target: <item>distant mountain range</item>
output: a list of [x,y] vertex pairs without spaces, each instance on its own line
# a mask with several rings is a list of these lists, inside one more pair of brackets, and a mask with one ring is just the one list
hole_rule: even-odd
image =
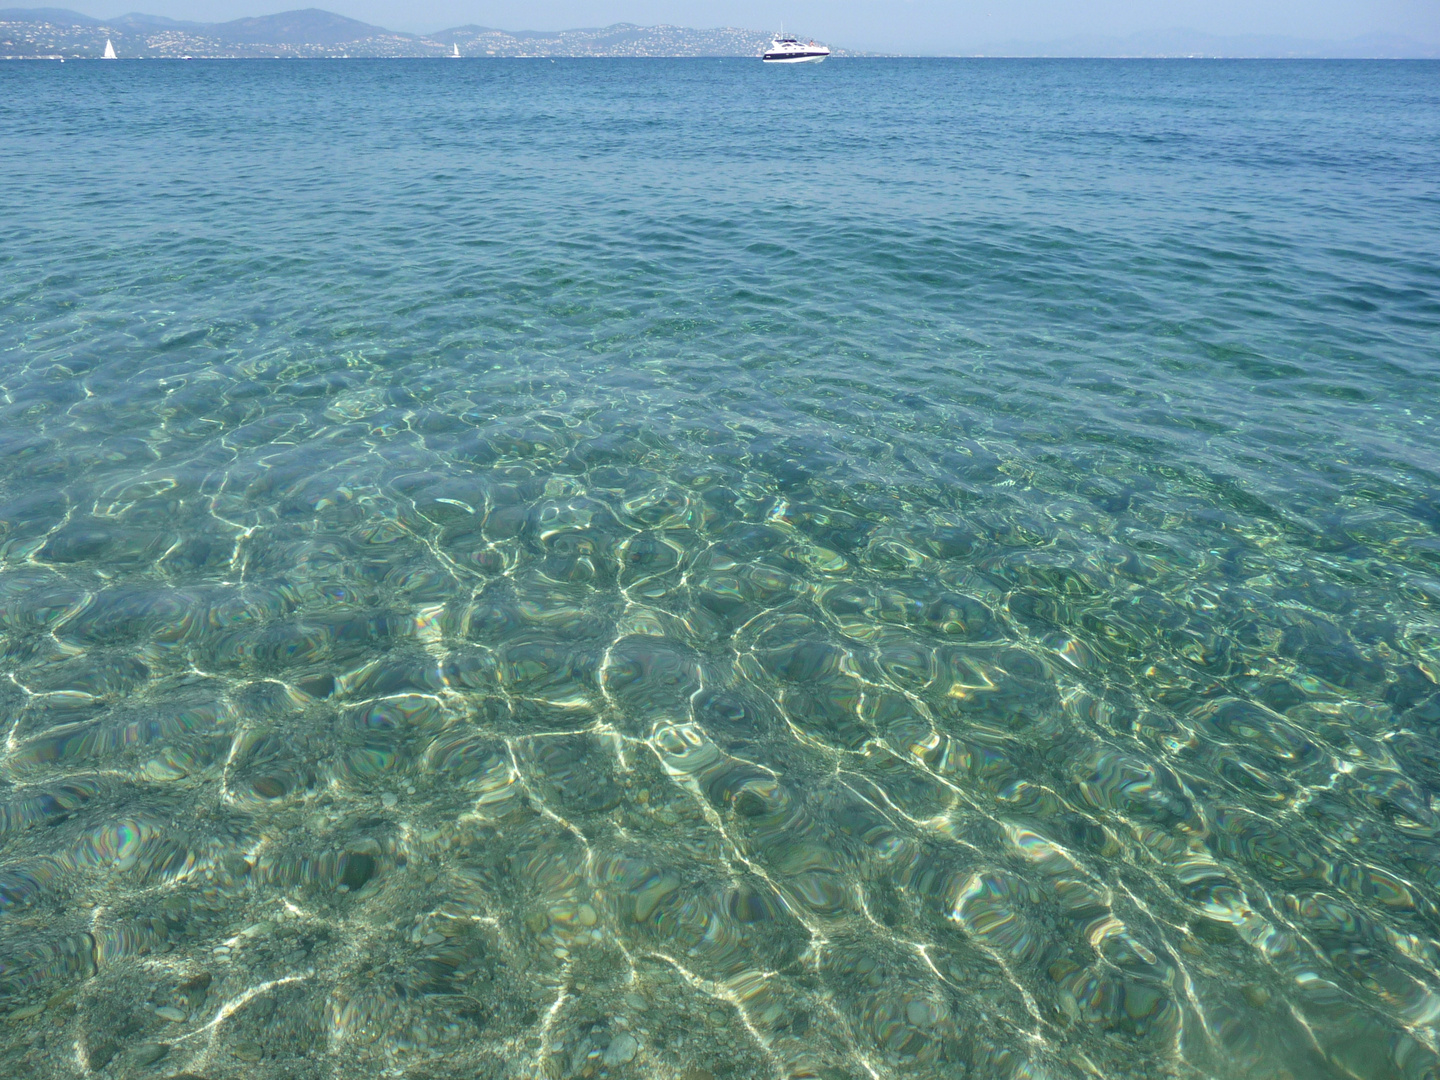
[[1199,57],[1229,58],[1440,59],[1440,46],[1423,44],[1400,36],[1375,34],[1346,41],[1319,40],[1270,35],[1219,36],[1191,30],[1177,29],[1161,32],[1139,33],[1124,37],[1082,36],[1048,42],[1010,41],[992,44],[976,51],[976,55],[1020,57],[1080,57],[1103,58],[1137,57],[1160,58]]
[[[699,30],[670,26],[613,25],[608,27],[550,32],[508,32],[472,24],[425,35],[403,34],[315,8],[213,24],[183,22],[137,13],[99,20],[66,9],[0,9],[0,58],[100,57],[109,38],[121,58],[232,57],[422,57],[449,55],[457,45],[464,56],[530,56],[757,56],[772,37],[768,32],[734,28]],[[834,49],[836,56],[856,54]]]
[[[548,32],[506,31],[469,24],[425,35],[401,33],[314,8],[221,23],[184,22],[137,12],[100,20],[61,8],[0,9],[0,58],[99,58],[109,38],[121,58],[232,57],[432,57],[449,55],[456,45],[465,56],[519,57],[644,56],[656,57],[757,56],[771,38],[768,32],[737,28],[695,29],[622,23],[606,27]],[[1186,29],[1119,37],[1079,37],[1049,42],[1004,41],[966,52],[972,55],[1027,57],[1237,57],[1440,58],[1440,48],[1393,36],[1374,35],[1342,43],[1271,36],[1214,36]],[[833,56],[875,55],[834,47]]]

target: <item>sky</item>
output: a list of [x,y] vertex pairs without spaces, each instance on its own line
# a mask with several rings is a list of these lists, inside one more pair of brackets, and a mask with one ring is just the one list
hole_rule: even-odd
[[[1047,42],[1082,35],[1118,36],[1183,28],[1216,35],[1270,35],[1343,41],[1371,34],[1396,35],[1427,44],[1440,44],[1440,0],[830,0],[288,0],[128,0],[144,13],[205,22],[272,13],[297,7],[315,6],[392,29],[422,33],[470,23],[499,28],[555,30],[626,22],[700,27],[733,26],[764,30],[784,28],[842,47],[888,51],[939,53],[965,51],[1008,40]],[[126,1],[0,0],[2,6],[63,5],[100,18],[118,15]]]

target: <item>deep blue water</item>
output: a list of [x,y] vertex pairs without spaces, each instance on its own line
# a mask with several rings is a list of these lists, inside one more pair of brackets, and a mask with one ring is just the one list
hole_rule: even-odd
[[1440,62],[844,61],[780,70],[737,61],[313,61],[0,64],[0,1013],[0,1061],[13,1076],[448,1077],[1413,1078],[1440,1076],[1440,252]]

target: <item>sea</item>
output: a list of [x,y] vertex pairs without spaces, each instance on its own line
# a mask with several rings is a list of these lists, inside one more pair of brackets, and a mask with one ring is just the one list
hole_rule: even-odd
[[791,68],[733,59],[7,62],[0,73],[0,1074],[16,1078],[547,1080],[1434,1080],[1440,1067],[1440,62],[847,59]]

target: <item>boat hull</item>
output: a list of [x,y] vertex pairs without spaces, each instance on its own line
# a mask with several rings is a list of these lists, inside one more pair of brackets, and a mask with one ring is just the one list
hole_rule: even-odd
[[826,59],[829,54],[812,54],[800,56],[762,56],[763,63],[780,64],[819,63]]

